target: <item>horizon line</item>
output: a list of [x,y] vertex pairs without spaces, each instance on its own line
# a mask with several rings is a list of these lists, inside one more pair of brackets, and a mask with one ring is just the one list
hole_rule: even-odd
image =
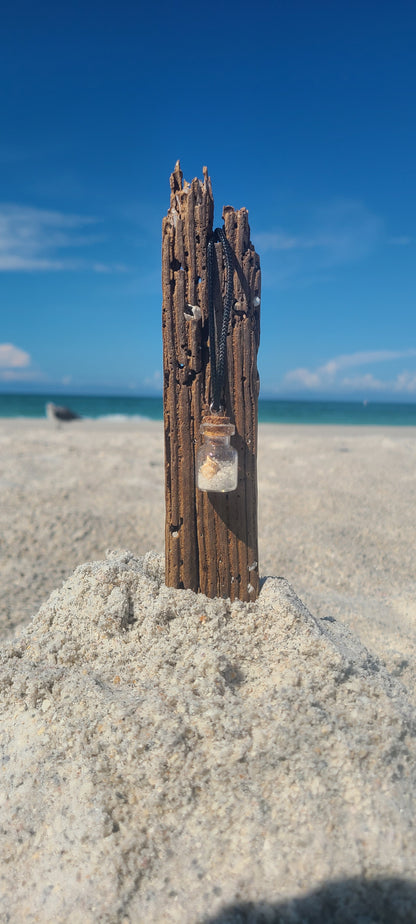
[[[0,397],[50,398],[51,396],[81,399],[82,398],[94,399],[98,398],[107,399],[152,400],[163,401],[163,393],[136,393],[121,391],[73,391],[55,386],[48,390],[36,390],[26,391],[22,389],[0,389]],[[403,399],[401,395],[399,400],[388,395],[384,397],[364,397],[316,395],[312,397],[308,395],[273,395],[267,393],[259,396],[259,402],[288,403],[313,403],[372,405],[386,404],[397,405],[416,405],[416,399]]]

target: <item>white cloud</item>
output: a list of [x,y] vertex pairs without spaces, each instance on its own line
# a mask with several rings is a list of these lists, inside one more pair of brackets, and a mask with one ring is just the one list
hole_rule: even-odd
[[393,351],[389,350],[375,351],[364,351],[341,355],[329,361],[318,369],[319,373],[335,376],[337,372],[343,369],[375,363],[395,360],[409,357],[416,356],[416,349],[409,349],[404,351]]
[[46,381],[46,377],[40,370],[32,369],[6,369],[4,370],[0,369],[0,382],[41,382]]
[[10,369],[21,368],[29,366],[31,362],[31,358],[28,353],[10,343],[0,344],[0,368],[5,369]]
[[162,374],[160,370],[156,369],[151,376],[144,379],[144,385],[149,386],[160,389],[162,384]]
[[71,263],[67,264],[63,261],[42,259],[34,257],[31,258],[8,253],[2,253],[0,248],[0,271],[5,272],[24,271],[22,272],[37,271],[45,271],[50,270],[54,271],[73,268]]
[[394,380],[381,380],[376,378],[370,373],[360,376],[346,377],[340,381],[341,387],[346,389],[355,391],[392,392],[399,394],[416,394],[416,374],[406,371],[398,374]]
[[393,391],[397,393],[416,393],[416,373],[405,371],[398,373],[394,380],[384,380],[377,378],[370,372],[349,376],[340,376],[339,373],[351,368],[400,360],[416,357],[416,348],[411,348],[403,351],[386,350],[372,351],[358,351],[352,354],[344,354],[329,360],[324,364],[314,369],[302,367],[291,370],[284,376],[284,386],[303,388],[311,391],[322,392],[327,390],[354,391],[366,390],[371,391]]
[[413,238],[409,236],[405,235],[395,236],[389,238],[389,243],[396,246],[407,246],[413,243]]
[[92,266],[93,271],[97,273],[105,273],[118,272],[122,273],[127,272],[127,266],[123,264],[106,264],[95,262]]
[[270,231],[261,232],[255,236],[255,243],[260,252],[275,251],[280,253],[279,261],[284,275],[298,275],[303,271],[309,272],[330,268],[362,259],[374,250],[383,236],[383,223],[379,217],[371,213],[363,203],[353,200],[337,199],[315,210],[306,220],[306,229],[300,232],[293,232],[280,228]]
[[83,248],[104,240],[103,236],[94,232],[99,220],[92,217],[17,205],[17,204],[0,204],[0,271],[55,271],[85,269],[90,269],[96,272],[111,271],[120,271],[122,267],[109,265],[95,261],[90,263],[82,259],[68,258],[67,251],[71,248]]
[[363,390],[368,391],[386,391],[387,383],[374,377],[372,373],[366,373],[366,374],[343,378],[340,382],[341,387],[348,390],[357,391]]
[[0,346],[0,382],[38,382],[46,380],[46,376],[37,368],[32,365],[32,360],[29,353],[11,343],[2,343]]
[[416,394],[416,374],[405,371],[398,375],[395,384],[395,390],[398,392]]
[[274,250],[290,250],[302,248],[304,245],[301,237],[293,236],[282,230],[277,230],[272,232],[260,232],[255,235],[255,239],[256,247],[263,251]]
[[313,372],[305,368],[298,368],[288,372],[285,376],[285,383],[292,385],[298,385],[303,386],[309,389],[319,388],[320,384],[320,379],[319,372]]

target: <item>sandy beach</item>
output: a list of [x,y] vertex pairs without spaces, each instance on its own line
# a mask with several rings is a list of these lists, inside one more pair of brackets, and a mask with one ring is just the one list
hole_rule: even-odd
[[[261,425],[259,429],[259,537],[261,574],[286,577],[315,617],[340,619],[395,672],[416,689],[416,562],[414,513],[416,509],[416,428]],[[46,421],[0,420],[0,503],[1,566],[0,635],[5,637],[28,620],[52,591],[82,562],[103,558],[107,548],[128,548],[140,556],[150,550],[163,553],[164,531],[163,434],[161,422],[131,422],[80,421],[57,429]]]
[[257,604],[231,604],[163,586],[163,436],[161,423],[81,421],[58,429],[44,421],[0,420],[1,649],[0,670],[2,748],[0,921],[136,924],[143,921],[202,924],[272,921],[295,922],[416,921],[415,851],[416,559],[413,530],[416,505],[416,429],[374,428],[261,425],[259,433],[259,515],[260,571],[265,581]]

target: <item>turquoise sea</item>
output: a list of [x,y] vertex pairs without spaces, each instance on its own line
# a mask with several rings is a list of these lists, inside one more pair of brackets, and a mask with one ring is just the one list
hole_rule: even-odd
[[[259,421],[263,423],[320,424],[406,426],[416,426],[416,404],[366,402],[278,400],[259,399]],[[61,395],[46,393],[44,394],[0,394],[0,417],[13,418],[19,417],[34,418],[45,418],[45,404],[50,401],[58,405],[66,405],[83,417],[90,418],[104,417],[118,419],[136,417],[162,421],[163,414],[162,397],[140,397]]]

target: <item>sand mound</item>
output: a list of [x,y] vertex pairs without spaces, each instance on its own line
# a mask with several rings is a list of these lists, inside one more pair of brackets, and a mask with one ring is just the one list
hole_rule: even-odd
[[[271,920],[275,903],[302,896],[332,879],[413,877],[416,861],[416,841],[411,788],[416,766],[415,729],[404,689],[338,623],[314,620],[284,579],[267,578],[256,604],[233,603],[164,587],[161,558],[150,553],[140,560],[129,553],[109,552],[107,561],[84,564],[46,603],[22,635],[1,650],[0,686],[4,708],[0,724],[2,748],[2,912],[8,922],[100,923],[179,922]],[[221,916],[222,907],[264,901],[264,912],[231,910]],[[294,905],[286,905],[278,920],[300,921]],[[410,921],[407,897],[400,896],[400,920]]]

